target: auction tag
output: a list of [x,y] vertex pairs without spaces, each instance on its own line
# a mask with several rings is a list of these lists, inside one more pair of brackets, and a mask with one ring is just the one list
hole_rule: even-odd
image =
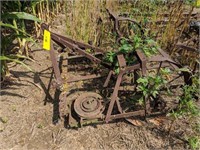
[[197,0],[196,3],[196,7],[200,7],[200,0]]
[[45,30],[44,29],[43,43],[43,49],[48,50],[50,50],[51,44],[51,36],[49,31]]

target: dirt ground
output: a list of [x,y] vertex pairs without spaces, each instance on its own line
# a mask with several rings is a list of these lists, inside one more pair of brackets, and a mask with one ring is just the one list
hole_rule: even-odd
[[[36,73],[32,73],[26,70],[23,66],[17,65],[10,68],[10,71],[13,76],[13,81],[8,83],[4,83],[1,90],[0,107],[0,149],[4,150],[9,149],[37,149],[41,150],[46,149],[68,149],[72,150],[93,149],[133,149],[137,150],[152,149],[184,149],[184,145],[183,142],[172,136],[169,137],[160,127],[153,127],[149,125],[138,127],[132,125],[122,120],[107,124],[91,125],[76,129],[69,129],[65,128],[63,122],[55,124],[53,119],[54,103],[55,99],[53,93],[54,89],[50,89],[51,96],[47,94],[47,90],[52,71],[51,62],[49,59],[49,52],[41,49],[41,42],[38,46],[34,46],[31,51],[35,62],[25,61]],[[64,29],[61,22],[54,21],[57,23],[55,28],[53,30],[57,29],[61,34]]]

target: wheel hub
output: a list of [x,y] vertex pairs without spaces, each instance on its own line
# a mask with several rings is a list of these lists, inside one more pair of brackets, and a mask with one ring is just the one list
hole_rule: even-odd
[[84,93],[82,94],[75,100],[74,105],[74,109],[75,111],[80,117],[88,119],[97,118],[99,118],[102,114],[102,113],[104,110],[103,99],[99,94],[90,92],[88,93]]

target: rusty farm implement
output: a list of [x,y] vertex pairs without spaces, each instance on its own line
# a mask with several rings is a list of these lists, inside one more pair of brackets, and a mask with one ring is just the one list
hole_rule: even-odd
[[[167,102],[165,100],[161,95],[167,88],[175,90],[184,84],[191,84],[190,73],[184,70],[180,64],[171,59],[169,55],[161,49],[159,47],[157,53],[151,57],[147,57],[142,50],[138,49],[127,54],[120,52],[116,53],[114,58],[117,63],[118,69],[118,73],[114,68],[116,67],[111,63],[104,61],[106,51],[92,45],[79,42],[67,37],[49,31],[48,26],[42,23],[42,29],[49,34],[50,41],[49,50],[54,72],[54,76],[55,80],[54,85],[58,90],[62,91],[59,98],[59,113],[61,118],[65,118],[67,125],[71,127],[81,125],[97,122],[105,122],[107,123],[115,119],[125,118],[128,122],[131,117],[146,117],[166,113]],[[150,75],[156,76],[162,74],[161,71],[167,68],[170,70],[171,74],[165,76],[166,81],[165,86],[161,85],[156,96],[141,97],[141,92],[137,93],[138,78]],[[117,34],[116,41],[119,43],[124,38],[128,39],[121,29],[121,24],[124,22],[128,22],[137,26],[143,39],[143,29],[136,21],[129,18],[117,16],[111,11],[107,10],[114,27],[113,31]],[[74,88],[67,88],[77,82],[81,82],[81,88],[74,86]],[[134,60],[130,63],[127,62],[127,55]],[[60,50],[55,50],[55,44],[62,48]],[[137,100],[142,98],[144,103],[140,104]]]

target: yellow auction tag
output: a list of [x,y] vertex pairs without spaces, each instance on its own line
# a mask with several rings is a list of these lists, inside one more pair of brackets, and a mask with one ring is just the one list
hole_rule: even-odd
[[51,44],[51,36],[49,31],[45,30],[44,29],[43,43],[43,49],[48,50],[50,50]]
[[196,7],[200,7],[200,0],[197,0],[196,3]]

